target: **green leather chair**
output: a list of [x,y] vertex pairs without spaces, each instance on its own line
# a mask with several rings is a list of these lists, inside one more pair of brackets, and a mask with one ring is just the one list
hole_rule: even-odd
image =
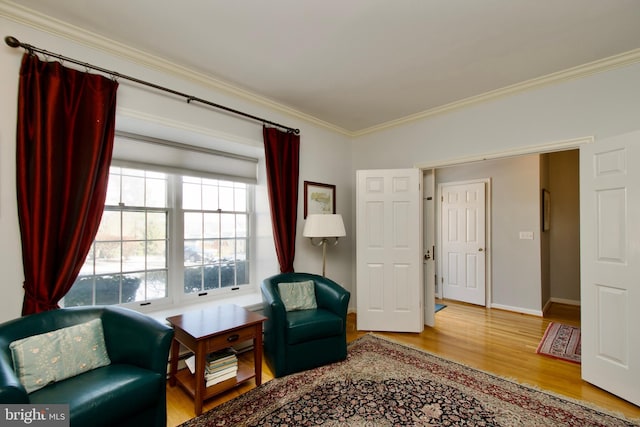
[[[305,273],[285,273],[273,276],[264,280],[261,285],[264,315],[268,318],[264,325],[264,350],[265,360],[275,377],[278,377],[343,360],[347,357],[346,332],[346,317],[350,293],[332,280],[317,275]],[[293,311],[286,311],[278,287],[278,283],[304,282],[310,279],[314,284],[317,309]]]
[[[173,335],[172,328],[135,311],[115,306],[102,307],[83,307],[59,309],[18,318],[0,325],[0,404],[69,404],[70,426],[84,427],[89,426],[166,426],[166,382],[168,355]],[[12,354],[9,345],[16,340],[87,322],[96,318],[101,318],[105,342],[111,364],[78,375],[52,384],[28,394],[13,370]]]

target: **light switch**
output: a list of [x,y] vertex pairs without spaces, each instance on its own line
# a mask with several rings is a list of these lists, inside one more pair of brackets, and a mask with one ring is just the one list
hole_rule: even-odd
[[521,239],[532,240],[534,239],[534,232],[530,231],[521,231],[519,234],[519,238]]

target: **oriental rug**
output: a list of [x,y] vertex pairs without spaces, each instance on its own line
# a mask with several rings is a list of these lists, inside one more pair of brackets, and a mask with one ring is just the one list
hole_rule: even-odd
[[345,361],[272,380],[185,423],[181,427],[232,426],[468,426],[627,426],[639,425],[581,402],[570,400],[498,377],[374,335],[368,334],[350,343]]
[[579,364],[581,363],[581,333],[580,328],[555,322],[550,322],[537,349],[537,353],[556,358]]

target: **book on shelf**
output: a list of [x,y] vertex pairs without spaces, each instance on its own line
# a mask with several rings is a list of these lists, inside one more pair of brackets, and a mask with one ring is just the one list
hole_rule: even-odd
[[235,376],[236,375],[238,370],[237,365],[236,366],[232,366],[221,370],[215,371],[205,371],[205,379],[208,381],[219,377],[226,376],[226,375],[231,373]]
[[[207,355],[207,360],[205,364],[205,376],[225,370],[233,368],[237,372],[238,361],[235,350],[231,348],[227,348]],[[195,354],[185,359],[185,363],[190,372],[193,374],[195,373]]]
[[209,387],[216,384],[232,379],[236,377],[236,373],[235,372],[231,372],[225,375],[219,376],[210,380],[206,380],[205,385],[205,387]]

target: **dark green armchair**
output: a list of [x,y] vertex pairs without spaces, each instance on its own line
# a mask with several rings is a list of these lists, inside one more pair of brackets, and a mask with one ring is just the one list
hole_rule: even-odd
[[[69,404],[70,426],[166,426],[166,380],[168,356],[173,334],[171,328],[149,317],[134,311],[115,306],[102,307],[79,307],[59,309],[18,318],[0,325],[0,404]],[[45,386],[28,394],[13,369],[12,353],[9,347],[12,341],[88,322],[97,318],[101,318],[104,340],[111,364]]]
[[[264,280],[261,285],[264,314],[267,318],[264,327],[264,350],[265,360],[275,377],[278,377],[343,360],[347,357],[346,336],[346,319],[350,293],[332,280],[317,275],[305,273],[285,273],[273,276]],[[293,311],[286,311],[277,284],[310,281],[314,283],[315,297],[318,308]]]

